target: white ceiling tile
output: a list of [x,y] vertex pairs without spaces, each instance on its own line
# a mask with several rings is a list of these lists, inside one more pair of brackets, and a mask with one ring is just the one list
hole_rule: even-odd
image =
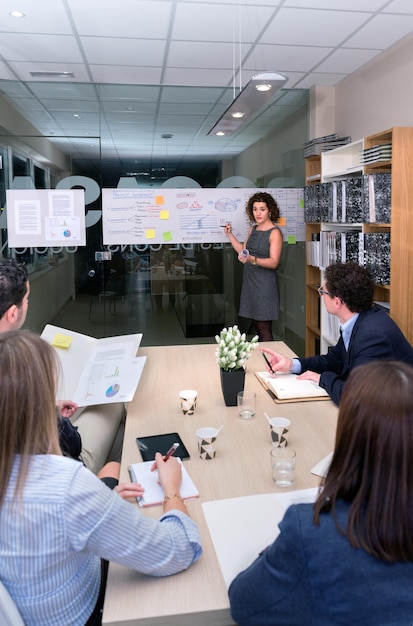
[[172,2],[161,0],[123,0],[116,2],[110,2],[106,0],[67,0],[72,15],[79,35],[91,35],[103,37],[110,37],[148,39],[152,38],[162,40],[166,38],[168,33],[168,28],[171,12]]
[[0,61],[0,80],[12,80],[16,78],[16,77],[11,70],[5,63]]
[[256,47],[243,66],[244,69],[262,67],[262,71],[288,72],[299,71],[309,71],[323,59],[327,55],[331,53],[334,48],[298,45],[273,45],[263,44]]
[[374,12],[381,9],[385,0],[285,0],[284,5],[282,6],[289,7],[315,9],[326,9],[352,11]]
[[239,3],[224,5],[212,5],[208,3],[191,5],[178,3],[172,30],[172,39],[196,41],[225,42],[231,42],[237,55],[240,42],[254,42],[261,31],[273,14],[273,8],[256,5],[250,6]]
[[367,50],[352,49],[340,49],[335,51],[323,62],[316,67],[316,72],[330,73],[328,72],[336,73],[351,74],[375,57],[380,51],[371,49]]
[[383,13],[400,13],[409,15],[413,15],[413,3],[409,0],[394,0],[390,4],[383,9]]
[[119,100],[131,100],[137,102],[141,101],[144,102],[155,102],[158,100],[161,90],[161,86],[134,85],[128,84],[102,84],[97,86],[100,99],[102,101],[114,99]]
[[[31,0],[2,0],[1,4],[0,23],[0,32],[33,33],[39,32],[46,34],[71,34],[72,30],[69,18],[65,9],[64,3],[59,0],[53,0],[53,6],[52,11],[50,0],[37,0],[34,2]],[[20,9],[25,14],[25,18],[14,18],[9,15],[9,11]]]
[[162,76],[162,69],[158,67],[141,67],[106,65],[96,65],[92,64],[90,68],[94,81],[98,83],[106,82],[124,84],[160,85]]
[[[197,42],[175,41],[171,43],[168,54],[168,64],[170,67],[197,68],[207,68],[228,69],[233,70],[234,66],[233,59],[233,49],[231,43],[222,43],[218,42],[211,45],[206,42]],[[242,46],[242,55],[248,50],[247,46]]]
[[357,12],[322,10],[292,9],[281,9],[261,38],[261,43],[273,43],[293,45],[310,46],[314,45],[333,47],[338,45],[343,40],[350,36],[354,30],[358,28],[369,18],[370,14]]
[[379,15],[375,17],[365,26],[353,36],[348,39],[345,43],[345,47],[368,47],[373,48],[379,46],[385,48],[391,45],[413,31],[413,16],[408,16],[392,15]]
[[36,62],[48,62],[59,63],[63,62],[74,63],[82,62],[82,58],[78,47],[75,38],[69,35],[52,35],[34,34],[30,35],[30,45],[24,45],[25,36],[14,33],[3,33],[0,37],[0,53],[6,61],[19,61],[32,62],[33,70],[37,69]]
[[164,74],[164,84],[177,86],[181,85],[199,87],[205,86],[212,87],[226,87],[233,83],[233,73],[232,69],[186,68],[168,68]]
[[81,43],[90,64],[124,65],[129,66],[162,66],[166,46],[164,41],[152,40],[145,40],[122,38],[110,38],[109,40],[97,37],[81,37]]

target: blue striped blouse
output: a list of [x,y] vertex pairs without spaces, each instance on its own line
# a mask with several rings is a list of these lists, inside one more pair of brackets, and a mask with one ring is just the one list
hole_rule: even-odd
[[189,517],[179,511],[168,512],[157,521],[146,516],[136,507],[105,486],[97,477],[80,463],[69,458],[51,455],[33,457],[21,504],[14,497],[18,463],[17,458],[9,485],[6,498],[0,510],[0,577],[17,605],[27,626],[83,626],[90,616],[97,601],[100,582],[100,558],[119,563],[145,574],[156,576],[167,576],[186,569],[201,556],[202,549],[197,526]]

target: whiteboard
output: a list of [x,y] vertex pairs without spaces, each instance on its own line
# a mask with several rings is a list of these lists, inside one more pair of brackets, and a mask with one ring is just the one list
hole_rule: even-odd
[[[145,188],[133,188],[129,189],[102,189],[103,243],[107,245],[136,244],[199,243],[218,243],[229,242],[222,227],[229,221],[232,225],[233,233],[240,241],[244,240],[249,228],[245,207],[249,197],[259,190],[243,189],[211,189],[193,188],[189,189]],[[270,194],[277,200],[281,215],[280,225],[285,240],[291,243],[305,240],[303,188],[262,189]]]

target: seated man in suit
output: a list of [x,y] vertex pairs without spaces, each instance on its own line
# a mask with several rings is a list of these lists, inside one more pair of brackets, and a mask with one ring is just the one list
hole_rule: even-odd
[[287,372],[299,374],[298,378],[312,380],[326,390],[334,402],[338,405],[349,373],[356,366],[378,360],[399,360],[413,366],[413,349],[399,328],[386,312],[373,304],[374,285],[370,272],[355,262],[333,264],[326,268],[323,285],[319,289],[319,294],[324,300],[325,307],[330,314],[337,316],[340,322],[340,338],[337,344],[329,349],[327,354],[305,358],[291,359],[268,349],[262,348],[269,356],[269,361],[274,372]]
[[[90,470],[97,474],[108,461],[120,461],[123,440],[125,411],[123,403],[94,406],[81,409],[73,402],[69,400],[58,400],[57,405],[59,416],[59,428],[61,447],[64,453],[75,458],[79,458]],[[20,329],[24,324],[28,308],[30,288],[26,266],[13,259],[1,258],[0,263],[0,332]]]

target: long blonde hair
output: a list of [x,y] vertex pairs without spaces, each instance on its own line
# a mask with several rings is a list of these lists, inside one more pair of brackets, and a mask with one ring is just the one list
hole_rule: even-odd
[[0,333],[0,504],[3,502],[7,489],[16,455],[21,455],[15,496],[21,494],[28,471],[32,456],[39,454],[61,454],[59,443],[56,409],[56,387],[59,370],[59,363],[57,355],[52,347],[39,337],[29,331],[16,330]]

